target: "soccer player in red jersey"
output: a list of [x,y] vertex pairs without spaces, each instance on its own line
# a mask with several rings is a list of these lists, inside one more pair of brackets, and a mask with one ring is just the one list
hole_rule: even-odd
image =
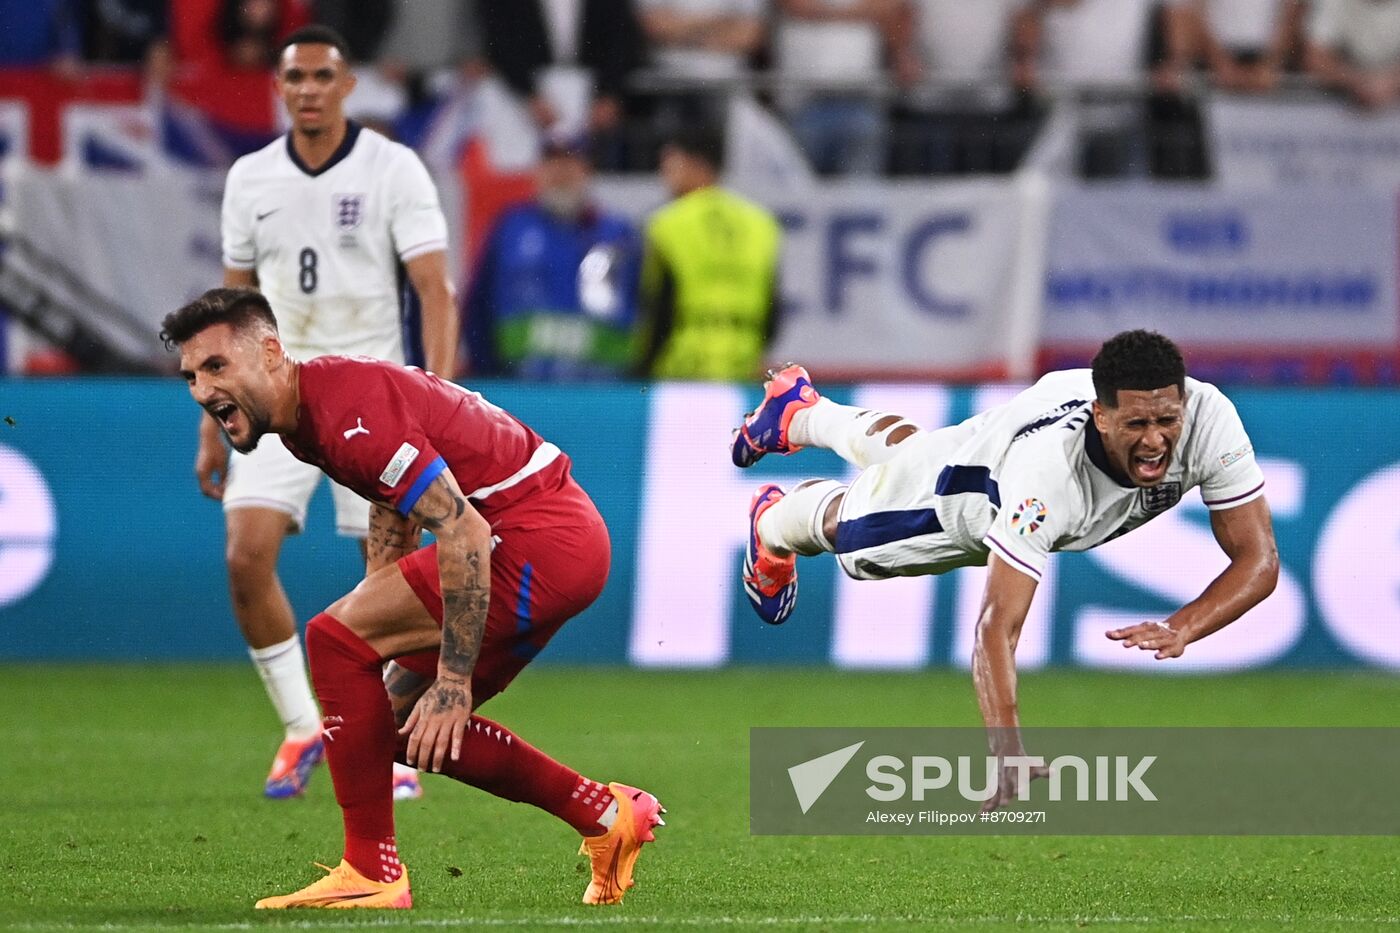
[[[165,317],[161,337],[180,352],[180,369],[196,402],[215,418],[235,449],[249,452],[265,434],[277,434],[290,452],[371,501],[367,578],[307,625],[306,642],[313,684],[322,708],[327,758],[345,829],[344,860],[325,877],[296,893],[259,900],[257,907],[411,907],[408,876],[396,853],[390,767],[396,758],[511,800],[530,803],[561,818],[580,833],[594,870],[584,903],[618,903],[629,886],[637,854],[664,812],[653,795],[625,785],[591,782],[473,710],[506,687],[565,621],[587,608],[602,590],[611,563],[608,530],[591,500],[571,477],[569,457],[483,397],[423,371],[367,358],[329,356],[300,363],[285,354],[268,300],[253,289],[218,288]],[[437,543],[420,549],[419,529],[432,531]]]

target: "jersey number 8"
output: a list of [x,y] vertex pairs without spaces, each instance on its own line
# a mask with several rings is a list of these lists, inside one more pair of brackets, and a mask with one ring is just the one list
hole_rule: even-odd
[[305,294],[313,293],[317,286],[317,255],[314,249],[308,247],[302,249],[299,255],[299,274],[298,278],[301,291]]

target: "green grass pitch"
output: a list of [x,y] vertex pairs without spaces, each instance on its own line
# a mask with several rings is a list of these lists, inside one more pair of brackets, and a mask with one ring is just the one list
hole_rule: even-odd
[[[684,674],[540,667],[527,673],[482,711],[592,777],[636,783],[656,792],[669,808],[668,825],[638,863],[638,885],[619,908],[585,908],[578,902],[588,877],[573,834],[554,818],[439,778],[426,779],[427,797],[399,808],[399,845],[413,877],[416,909],[406,913],[336,912],[254,913],[253,900],[307,883],[319,873],[310,862],[338,860],[340,828],[327,773],[318,773],[305,801],[265,802],[258,793],[277,735],[255,674],[246,666],[0,666],[3,750],[0,771],[0,927],[35,931],[393,927],[897,930],[944,929],[1400,930],[1400,846],[1394,838],[1290,837],[756,838],[747,833],[747,728],[752,725],[972,725],[978,722],[968,677],[957,673],[879,675],[795,670],[745,670]],[[1063,672],[1023,676],[1022,703],[1026,725],[1400,725],[1400,679],[1376,674],[1270,674],[1162,679]]]

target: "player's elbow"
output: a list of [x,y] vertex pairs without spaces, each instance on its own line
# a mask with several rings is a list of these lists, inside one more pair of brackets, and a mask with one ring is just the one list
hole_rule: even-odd
[[455,309],[456,289],[449,277],[445,273],[420,275],[412,278],[414,288],[423,304],[429,309],[445,308],[449,310]]
[[1256,603],[1269,596],[1276,588],[1280,573],[1280,562],[1276,546],[1271,543],[1240,557],[1237,561],[1247,572],[1245,587]]
[[450,312],[455,309],[457,300],[457,291],[453,283],[448,279],[444,277],[437,279],[433,287],[441,303]]
[[1014,613],[1007,612],[994,601],[988,601],[984,606],[979,616],[975,631],[975,650],[981,650],[991,643],[1006,644],[1014,644],[1018,636],[1020,625],[1017,621]]
[[1260,598],[1264,598],[1271,594],[1277,586],[1280,573],[1280,562],[1276,546],[1270,546],[1258,559],[1256,565],[1256,577]]
[[446,543],[472,550],[476,550],[485,547],[489,549],[491,535],[490,524],[474,509],[466,508],[463,513],[445,520],[431,530],[440,543]]

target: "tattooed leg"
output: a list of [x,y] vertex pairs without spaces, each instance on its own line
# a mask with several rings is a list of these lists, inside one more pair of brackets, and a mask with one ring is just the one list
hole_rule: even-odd
[[385,667],[384,680],[397,726],[401,728],[407,721],[409,715],[418,700],[431,684],[433,680],[390,660]]

